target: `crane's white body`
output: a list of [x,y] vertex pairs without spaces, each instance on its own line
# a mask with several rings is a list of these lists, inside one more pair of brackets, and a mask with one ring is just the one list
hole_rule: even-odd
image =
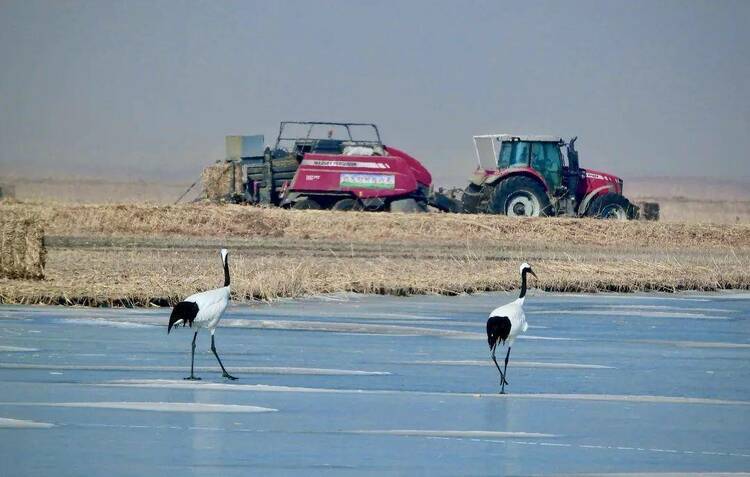
[[224,312],[228,306],[230,298],[230,286],[223,287],[202,292],[191,295],[182,301],[193,302],[198,305],[198,312],[193,322],[197,328],[205,328],[209,330],[213,333],[218,325]]
[[525,298],[519,298],[512,302],[499,307],[495,309],[490,313],[489,317],[498,316],[503,316],[508,317],[511,323],[511,329],[506,342],[508,346],[512,346],[516,337],[527,330],[528,326],[523,308]]

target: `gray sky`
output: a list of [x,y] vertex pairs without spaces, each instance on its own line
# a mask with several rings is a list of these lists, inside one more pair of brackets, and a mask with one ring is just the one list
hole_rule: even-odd
[[657,175],[750,178],[750,2],[698,1],[367,2],[91,1],[0,1],[0,174],[69,175],[148,179],[154,177],[187,180],[197,177],[203,166],[224,156],[224,135],[264,133],[269,142],[283,119],[304,119],[376,122],[386,142],[414,154],[432,171],[438,185],[463,184],[474,166],[471,134],[502,132],[578,135],[582,165],[627,177]]

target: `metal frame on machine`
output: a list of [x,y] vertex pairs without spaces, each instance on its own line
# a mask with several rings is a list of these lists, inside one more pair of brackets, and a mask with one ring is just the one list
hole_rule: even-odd
[[[354,143],[365,145],[375,145],[382,146],[382,141],[377,126],[372,123],[351,123],[331,122],[309,121],[281,121],[276,143],[275,148],[279,148],[281,141],[294,141],[300,139],[304,139],[309,140],[314,126],[338,126],[346,129],[350,141]],[[358,126],[371,127],[375,132],[377,140],[362,140],[354,139],[350,127],[352,126]],[[283,137],[284,128],[288,125],[304,125],[308,126],[306,137]]]

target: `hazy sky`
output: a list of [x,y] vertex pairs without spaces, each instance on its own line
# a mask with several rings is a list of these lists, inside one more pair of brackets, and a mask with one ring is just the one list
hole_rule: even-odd
[[187,180],[197,177],[203,166],[224,156],[224,135],[262,133],[271,141],[280,120],[296,119],[376,122],[386,142],[414,154],[432,171],[438,184],[462,184],[474,166],[471,135],[496,132],[578,135],[582,165],[628,177],[651,175],[711,176],[727,178],[750,177],[750,2],[709,1],[475,2],[392,2],[66,1],[0,1],[0,174],[70,175]]

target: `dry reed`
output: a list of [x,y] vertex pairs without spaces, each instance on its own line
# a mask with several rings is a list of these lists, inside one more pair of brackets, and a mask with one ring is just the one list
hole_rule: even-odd
[[[288,249],[285,254],[258,254],[240,249],[231,250],[232,291],[235,300],[269,300],[325,293],[350,292],[401,295],[422,294],[453,294],[510,290],[518,287],[518,257],[486,261],[484,251],[442,257],[350,256],[311,257]],[[222,279],[220,260],[216,248],[173,249],[165,248],[51,248],[45,283],[26,280],[0,280],[0,303],[35,303],[98,306],[167,306],[194,292],[220,286]],[[743,289],[750,289],[749,255],[719,254],[710,257],[696,256],[643,256],[625,260],[602,254],[557,254],[530,260],[541,279],[531,284],[547,291],[578,292],[615,291],[620,292]]]

